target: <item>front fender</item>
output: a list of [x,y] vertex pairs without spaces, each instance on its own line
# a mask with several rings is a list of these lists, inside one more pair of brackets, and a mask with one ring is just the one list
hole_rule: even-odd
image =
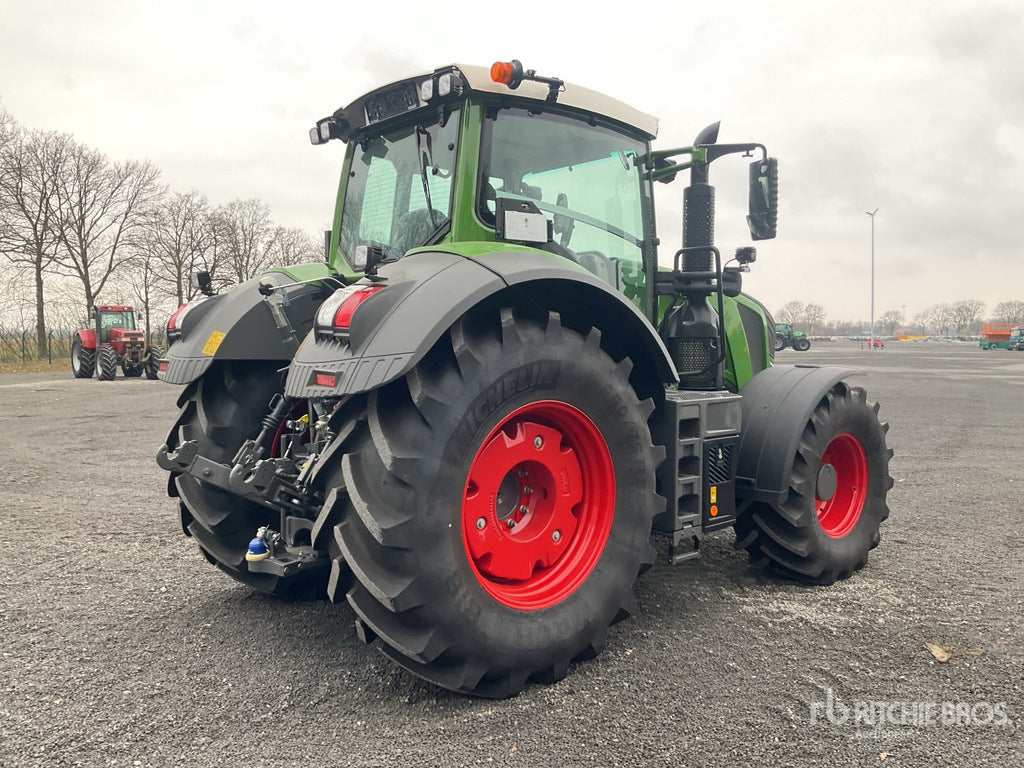
[[809,418],[820,401],[838,381],[859,371],[832,366],[824,367],[804,365],[777,365],[757,373],[741,390],[741,433],[736,471],[736,493],[738,497],[780,504],[785,499],[800,438]]
[[77,334],[80,339],[82,346],[87,349],[95,349],[97,345],[96,342],[96,332],[92,329],[82,329],[77,331]]
[[[509,291],[509,301],[536,304],[567,316],[576,313],[606,320],[610,333],[630,338],[641,362],[654,368],[662,381],[676,380],[670,357],[653,328],[633,304],[598,278],[557,256],[523,249],[468,257],[457,253],[437,250],[418,252],[380,269],[389,286],[364,303],[352,317],[351,343],[309,334],[303,342],[289,370],[285,391],[288,396],[307,398],[335,397],[368,391],[395,380],[409,372],[458,319],[476,305],[501,291]],[[333,374],[334,387],[315,384],[316,373]]]
[[285,302],[284,311],[294,330],[294,336],[290,337],[278,329],[266,299],[258,290],[259,283],[269,281],[281,286],[290,282],[290,277],[281,273],[271,272],[239,284],[226,292],[207,299],[187,317],[181,336],[169,349],[167,367],[158,374],[161,379],[173,384],[185,384],[195,380],[205,372],[215,359],[234,360],[268,360],[281,361],[282,368],[292,358],[298,346],[298,342],[311,328],[316,309],[331,290],[318,283],[277,288],[275,292],[283,294]]

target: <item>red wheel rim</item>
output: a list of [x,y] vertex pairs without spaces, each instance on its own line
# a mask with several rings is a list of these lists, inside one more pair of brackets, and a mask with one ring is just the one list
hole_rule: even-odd
[[[857,438],[847,432],[834,436],[822,455],[815,501],[819,523],[826,534],[835,538],[843,537],[854,527],[861,514],[867,494],[868,476],[867,459],[863,446]],[[822,472],[830,466],[834,471],[834,491],[826,499],[822,499]]]
[[462,499],[462,534],[466,553],[476,579],[491,596],[511,607],[528,611],[552,606],[573,593],[592,571],[603,551],[614,518],[615,488],[613,466],[607,444],[599,429],[584,412],[564,402],[547,400],[530,403],[511,412],[485,437],[470,466]]

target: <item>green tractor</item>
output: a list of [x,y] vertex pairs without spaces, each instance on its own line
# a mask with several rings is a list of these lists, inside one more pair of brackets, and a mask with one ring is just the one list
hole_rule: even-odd
[[[730,154],[749,156],[748,225],[754,241],[776,236],[777,164],[758,143],[718,143],[718,124],[705,128],[691,146],[653,150],[657,119],[601,94],[526,70],[515,60],[490,67],[448,66],[371,91],[318,122],[310,133],[314,145],[339,140],[347,145],[325,263],[284,267],[188,305],[174,315],[160,378],[183,387],[179,415],[157,457],[179,506],[182,526],[210,563],[255,589],[287,596],[325,596],[352,607],[358,635],[404,668],[442,687],[488,698],[515,695],[528,683],[560,680],[573,661],[601,653],[610,626],[633,611],[636,577],[656,561],[656,541],[674,564],[697,556],[705,535],[730,527],[753,563],[786,578],[828,585],[864,566],[887,513],[890,455],[878,409],[839,367],[773,366],[774,326],[766,307],[740,289],[756,251],[743,246],[726,263],[715,244],[711,163]],[[683,243],[661,270],[654,221],[654,187],[689,175],[683,194]]]
[[791,347],[797,351],[806,351],[810,349],[811,343],[805,333],[799,331],[795,331],[790,323],[777,322],[775,328],[774,352],[781,351],[787,347]]

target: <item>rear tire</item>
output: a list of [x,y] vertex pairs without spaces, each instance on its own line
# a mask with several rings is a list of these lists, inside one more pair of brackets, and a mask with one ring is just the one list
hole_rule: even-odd
[[[258,434],[272,396],[282,391],[281,363],[262,361],[215,361],[199,380],[189,385],[181,401],[185,405],[178,423],[179,443],[193,439],[197,440],[200,454],[214,461],[230,464],[242,443]],[[179,496],[182,529],[193,538],[208,561],[233,578],[259,591],[290,597],[308,597],[323,591],[323,586],[297,576],[284,580],[271,574],[249,572],[245,556],[248,544],[260,526],[280,527],[280,515],[276,512],[186,474],[172,474],[173,491]]]
[[97,363],[97,375],[99,380],[104,381],[110,381],[115,379],[118,362],[118,355],[114,348],[107,344],[103,344],[98,348]]
[[96,359],[96,352],[95,348],[89,348],[84,346],[80,336],[76,335],[73,339],[71,353],[71,365],[73,374],[75,378],[90,378],[94,374]]
[[630,613],[635,579],[655,558],[649,539],[653,516],[665,503],[654,491],[655,468],[664,454],[652,444],[647,419],[654,405],[639,400],[629,381],[631,361],[616,363],[600,346],[599,330],[585,336],[562,326],[557,315],[528,320],[505,310],[464,316],[406,378],[369,394],[365,421],[355,421],[344,454],[328,469],[341,519],[335,530],[337,551],[356,578],[346,597],[359,617],[363,633],[382,639],[382,651],[399,665],[441,687],[495,699],[518,694],[529,680],[551,682],[562,678],[574,658],[594,656],[604,648],[608,625]]
[[774,350],[777,352],[783,350],[786,346],[786,341],[784,337],[780,335],[776,335],[774,345]]
[[159,363],[159,359],[163,357],[164,353],[163,349],[158,346],[151,346],[147,348],[147,358],[144,364],[144,371],[147,379],[154,380],[158,379]]
[[786,500],[778,505],[754,501],[736,521],[737,548],[746,549],[752,562],[791,578],[817,584],[828,584],[847,577],[865,565],[870,550],[880,542],[879,526],[890,515],[885,496],[894,483],[887,470],[892,451],[885,446],[888,425],[878,422],[878,404],[868,404],[864,390],[839,381],[821,400],[805,426],[793,464]]

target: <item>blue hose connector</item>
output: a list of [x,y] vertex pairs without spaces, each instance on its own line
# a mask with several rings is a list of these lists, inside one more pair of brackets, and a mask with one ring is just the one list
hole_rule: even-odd
[[245,559],[250,562],[262,560],[269,557],[269,551],[266,543],[262,538],[258,537],[252,539],[249,544]]

